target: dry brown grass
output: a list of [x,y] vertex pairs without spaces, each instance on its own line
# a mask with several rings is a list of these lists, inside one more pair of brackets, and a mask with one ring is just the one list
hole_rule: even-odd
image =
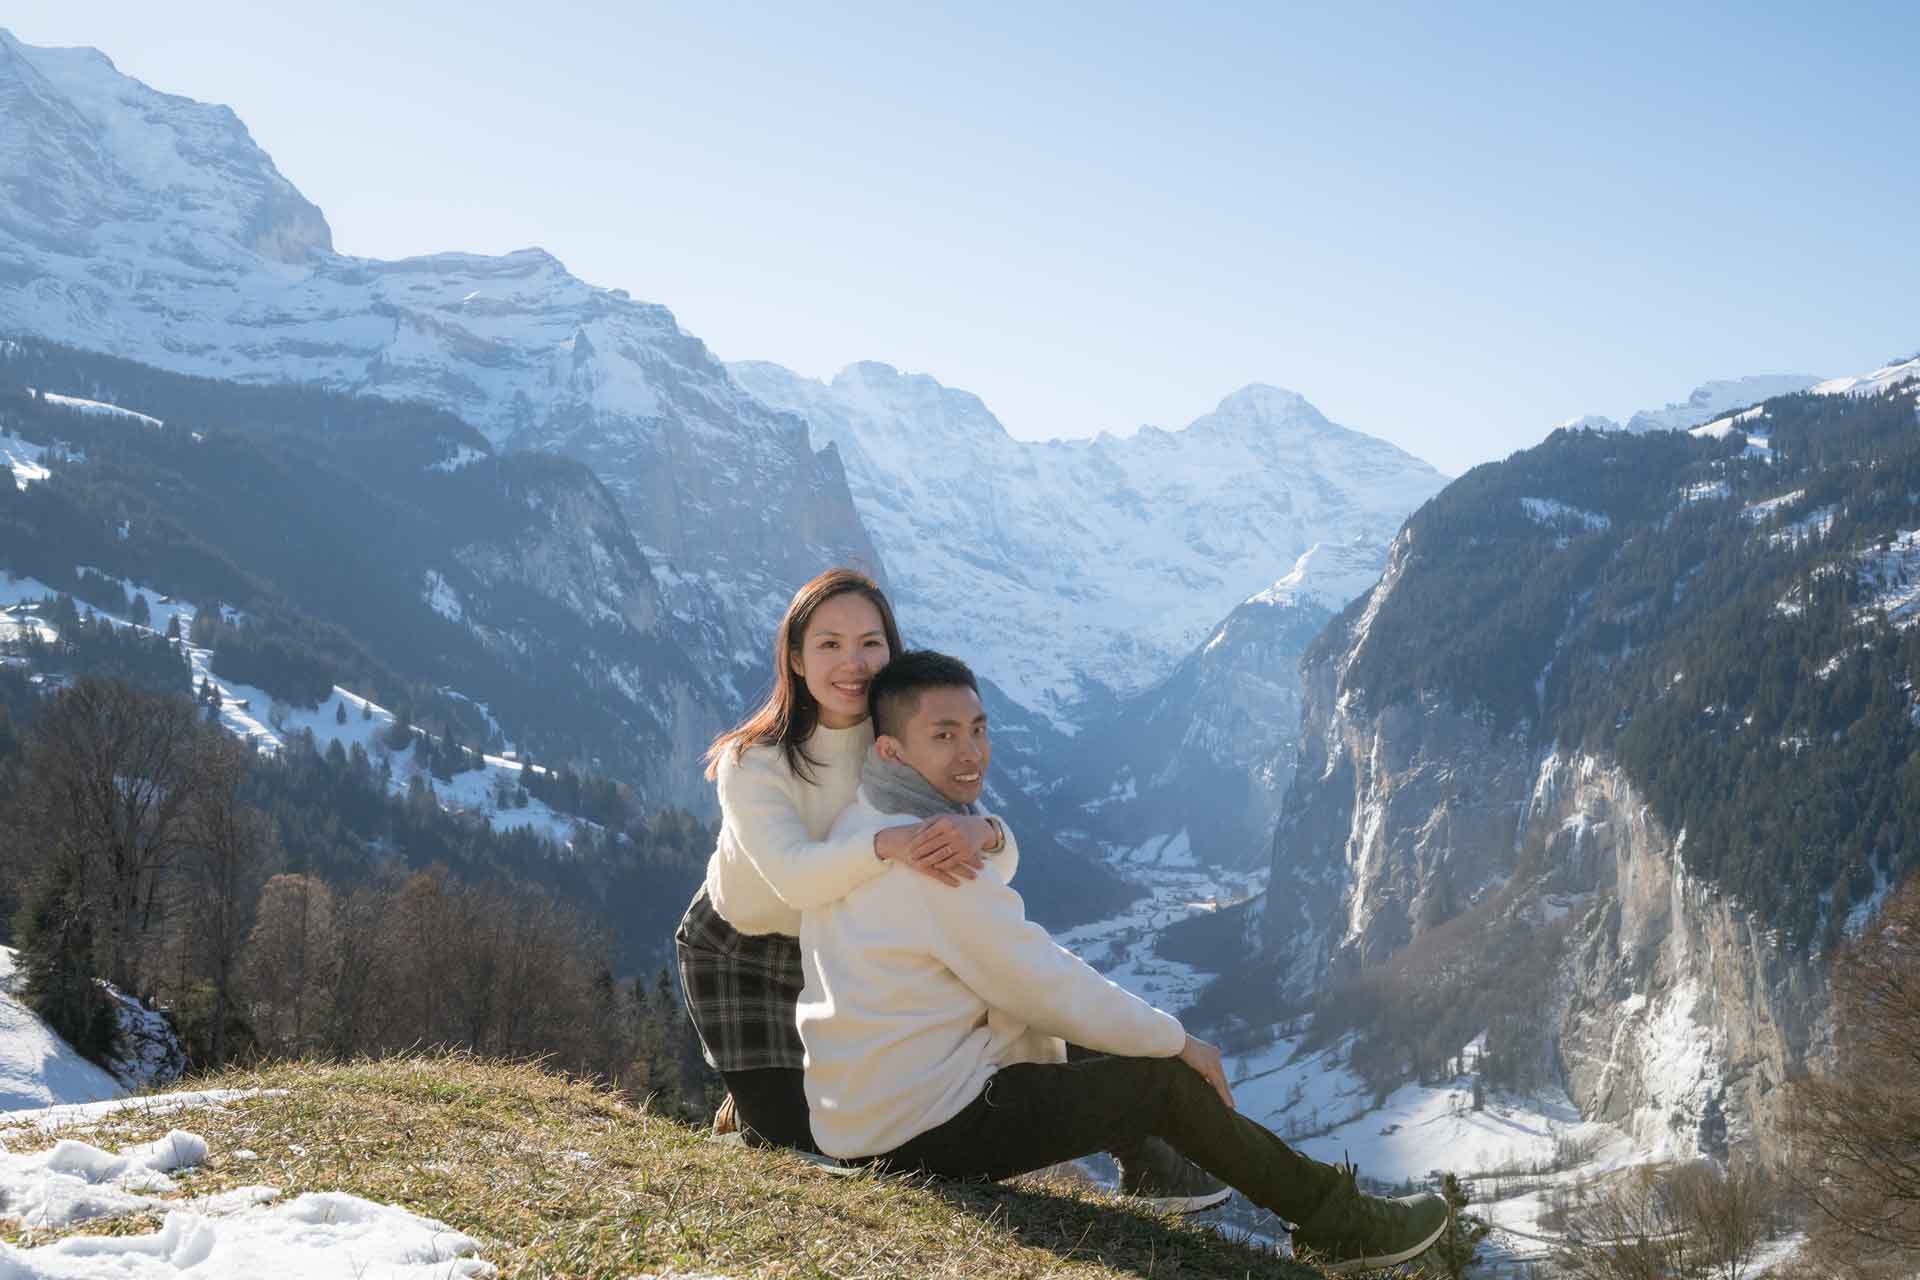
[[[16,1152],[69,1135],[109,1148],[154,1138],[177,1126],[201,1134],[211,1144],[207,1166],[181,1179],[182,1194],[199,1195],[265,1182],[291,1195],[330,1189],[399,1204],[477,1237],[504,1277],[576,1278],[708,1272],[734,1277],[1154,1277],[1161,1280],[1261,1277],[1312,1280],[1321,1273],[1192,1224],[1155,1218],[1070,1178],[1030,1179],[992,1186],[826,1174],[793,1155],[715,1145],[694,1129],[633,1109],[603,1089],[524,1065],[489,1062],[463,1055],[422,1055],[335,1065],[291,1062],[194,1081],[189,1087],[286,1090],[210,1108],[153,1115],[130,1112],[82,1132],[7,1139]],[[158,1220],[145,1216],[84,1229],[117,1234],[152,1230]],[[43,1243],[48,1233],[27,1237],[16,1229],[0,1234],[14,1244]]]

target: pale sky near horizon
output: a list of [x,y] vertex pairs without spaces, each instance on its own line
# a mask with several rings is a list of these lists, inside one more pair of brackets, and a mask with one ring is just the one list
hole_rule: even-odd
[[1920,263],[1911,228],[1920,202],[1920,81],[1911,68],[1920,7],[1871,3],[1765,14],[1756,6],[1020,6],[675,6],[555,0],[536,9],[484,0],[316,6],[13,0],[0,22],[28,44],[94,45],[153,88],[232,106],[287,176],[326,213],[340,251],[377,257],[543,246],[584,279],[666,305],[723,359],[769,359],[816,377],[873,358],[973,391],[1023,439],[1185,424],[1249,381],[1299,390],[1337,422],[1389,439],[1452,473],[1536,442],[1559,419],[1663,405],[1705,380],[1754,373],[1852,374],[1920,349]]

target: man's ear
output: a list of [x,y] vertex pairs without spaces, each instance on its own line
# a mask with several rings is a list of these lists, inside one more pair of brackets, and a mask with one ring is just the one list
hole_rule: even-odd
[[878,734],[875,740],[875,749],[881,758],[893,762],[898,762],[904,744],[898,739],[888,734]]

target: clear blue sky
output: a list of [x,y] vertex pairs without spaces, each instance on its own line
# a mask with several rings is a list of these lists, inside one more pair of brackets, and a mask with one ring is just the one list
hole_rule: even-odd
[[1042,437],[1185,423],[1251,380],[1297,389],[1339,422],[1389,438],[1452,472],[1528,445],[1560,418],[1660,405],[1707,378],[1766,372],[1847,373],[1920,348],[1917,6],[1591,5],[955,5],[737,5],[399,0],[308,5],[13,0],[2,21],[29,44],[93,44],[153,87],[233,106],[286,174],[327,213],[341,251],[378,256],[544,246],[585,279],[663,303],[723,358],[765,358],[820,376],[856,359],[880,359],[977,392],[1017,436]]

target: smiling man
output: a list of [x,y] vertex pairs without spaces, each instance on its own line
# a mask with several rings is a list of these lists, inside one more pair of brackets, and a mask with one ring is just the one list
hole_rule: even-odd
[[[949,1176],[1002,1178],[1104,1150],[1136,1154],[1154,1138],[1296,1225],[1295,1248],[1315,1253],[1335,1273],[1394,1264],[1424,1252],[1447,1225],[1448,1205],[1432,1193],[1392,1200],[1360,1193],[1352,1172],[1311,1160],[1235,1110],[1217,1048],[1188,1034],[1176,1019],[1103,978],[1026,919],[1020,898],[1008,885],[1015,859],[1002,855],[969,883],[950,891],[894,866],[833,903],[800,913],[804,989],[797,1009],[813,1135],[823,1153]],[[977,808],[991,754],[989,725],[971,671],[954,657],[920,651],[900,654],[873,679],[868,695],[876,734],[855,800],[836,822],[833,837],[930,818],[964,824],[993,820]],[[1096,1056],[1068,1063],[1064,1040],[1096,1051]]]

